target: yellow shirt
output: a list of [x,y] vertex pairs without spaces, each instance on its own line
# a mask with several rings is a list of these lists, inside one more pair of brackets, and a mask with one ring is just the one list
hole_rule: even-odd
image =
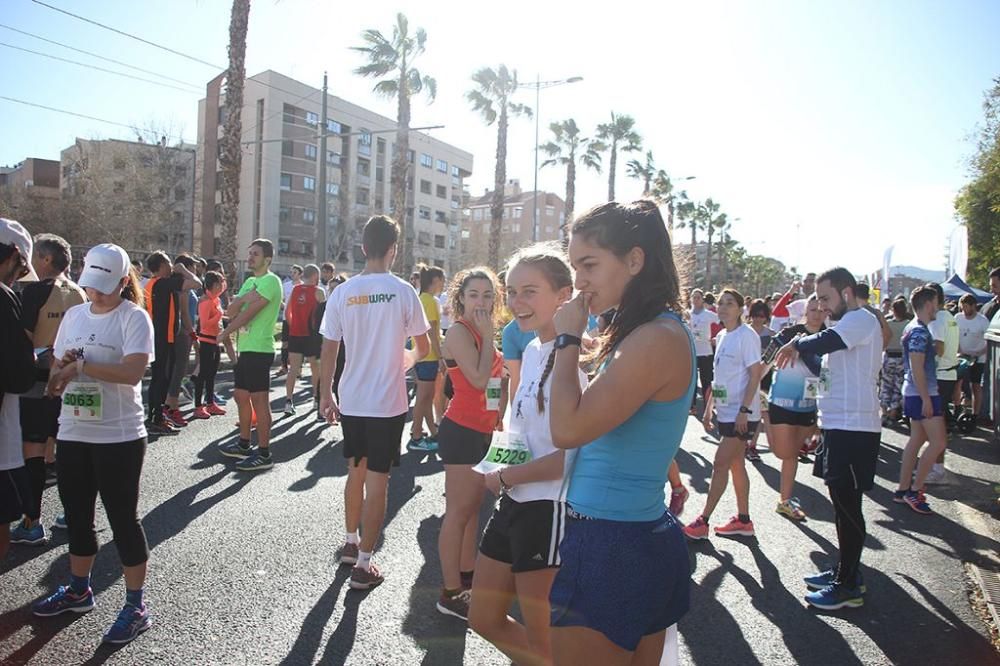
[[[440,336],[440,312],[439,305],[435,297],[431,294],[423,291],[419,296],[424,312],[429,323],[433,325],[436,321],[438,325],[438,333]],[[431,361],[438,361],[439,357],[434,351],[433,341],[430,350],[427,356],[421,360],[424,362]],[[429,335],[433,334],[429,331]]]

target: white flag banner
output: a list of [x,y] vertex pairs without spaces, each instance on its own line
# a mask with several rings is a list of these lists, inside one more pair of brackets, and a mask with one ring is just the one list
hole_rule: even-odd
[[966,278],[968,256],[968,239],[967,228],[963,225],[959,225],[953,231],[950,240],[949,274],[946,279],[953,275],[958,275],[964,282]]
[[889,291],[891,286],[889,285],[890,273],[891,259],[894,248],[893,244],[884,251],[882,266],[882,278],[880,286],[883,292],[883,298],[890,297]]

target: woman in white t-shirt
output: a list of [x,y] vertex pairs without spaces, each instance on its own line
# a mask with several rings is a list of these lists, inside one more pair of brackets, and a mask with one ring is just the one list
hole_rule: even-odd
[[87,253],[79,283],[91,301],[69,309],[64,315],[54,347],[54,362],[47,392],[63,397],[57,444],[58,488],[68,529],[71,582],[32,606],[35,616],[50,616],[69,612],[84,613],[94,608],[94,596],[90,586],[90,573],[98,547],[94,524],[96,497],[100,494],[124,571],[127,603],[104,636],[104,642],[128,643],[152,624],[142,597],[149,549],[137,512],[140,476],[147,442],[140,383],[153,354],[153,327],[143,304],[143,293],[126,251],[115,245],[97,245]]
[[[480,467],[503,465],[485,476],[486,486],[500,498],[482,537],[475,571],[469,621],[471,627],[517,663],[547,663],[551,662],[549,593],[560,563],[559,548],[565,525],[565,503],[562,495],[565,453],[553,446],[548,410],[556,333],[553,320],[556,310],[572,296],[572,274],[564,258],[553,250],[535,247],[521,251],[510,262],[506,277],[509,310],[522,331],[537,331],[537,336],[524,351],[518,388],[512,403],[509,430],[506,443],[492,445]],[[507,614],[516,596],[525,624],[521,625]],[[587,378],[580,372],[581,386]]]
[[744,452],[745,442],[751,440],[760,422],[760,399],[758,393],[762,372],[760,336],[750,326],[742,323],[742,313],[745,303],[744,297],[734,289],[724,289],[719,298],[718,315],[725,328],[717,335],[712,390],[705,412],[704,423],[706,431],[710,431],[713,409],[717,417],[719,434],[723,437],[715,456],[709,491],[704,510],[695,521],[684,528],[685,534],[692,539],[706,539],[709,535],[709,519],[725,490],[731,473],[737,502],[737,513],[726,525],[715,528],[716,535],[725,536],[754,536],[754,528],[749,516],[749,477],[746,472]]

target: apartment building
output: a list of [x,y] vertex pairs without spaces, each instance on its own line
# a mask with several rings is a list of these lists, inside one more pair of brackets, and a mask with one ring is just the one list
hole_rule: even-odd
[[[358,270],[364,263],[359,230],[371,215],[391,211],[390,173],[395,149],[396,121],[328,93],[326,127],[321,127],[322,90],[269,70],[246,79],[242,117],[244,149],[241,170],[237,247],[245,248],[253,238],[264,237],[275,241],[275,268],[281,272],[294,263],[334,261],[341,270]],[[414,259],[452,271],[458,254],[464,180],[472,174],[473,155],[419,131],[410,133],[408,219],[414,225]],[[205,257],[219,253],[222,177],[219,160],[225,106],[222,75],[208,84],[208,95],[199,102],[198,171],[202,174],[195,228],[196,246]],[[327,248],[317,248],[319,225],[326,225]],[[318,188],[326,190],[326,211],[319,211]],[[320,155],[320,132],[327,134],[326,155]],[[326,183],[320,183],[319,160],[325,160]]]
[[[532,207],[535,201],[535,193],[522,191],[519,180],[510,178],[504,188],[504,205],[501,232],[501,258],[507,257],[518,249],[532,244],[534,240]],[[488,260],[488,242],[492,216],[491,211],[493,192],[488,190],[482,195],[468,200],[468,213],[463,219],[460,249],[462,260],[466,265],[485,264]],[[555,241],[560,239],[560,230],[565,222],[565,204],[562,198],[552,193],[539,191],[537,198],[539,234],[538,241]]]
[[0,187],[10,191],[18,191],[30,196],[54,199],[59,197],[60,173],[60,165],[59,161],[36,158],[28,158],[12,167],[0,167]]

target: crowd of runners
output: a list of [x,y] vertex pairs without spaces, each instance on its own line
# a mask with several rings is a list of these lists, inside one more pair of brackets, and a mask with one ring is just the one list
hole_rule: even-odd
[[[271,269],[275,248],[263,238],[248,247],[247,273],[236,291],[221,262],[155,252],[137,261],[111,243],[90,248],[76,282],[70,280],[71,247],[57,235],[32,235],[14,220],[0,221],[0,516],[12,529],[0,529],[0,562],[10,544],[45,544],[40,508],[47,479],[55,475],[62,509],[53,527],[68,532],[70,580],[31,607],[39,617],[94,609],[90,573],[98,546],[93,520],[100,495],[123,567],[127,599],[103,640],[127,643],[152,625],[143,594],[149,549],[137,510],[147,438],[167,437],[202,420],[228,416],[217,382],[224,351],[232,365],[237,435],[218,449],[243,474],[272,468],[270,391],[275,378],[285,375],[285,415],[296,414],[295,395],[307,365],[315,419],[340,425],[348,473],[344,496],[344,540],[336,558],[351,569],[349,587],[369,591],[385,579],[373,556],[384,522],[390,471],[399,464],[408,414],[412,416],[406,449],[439,456],[444,468],[446,496],[438,546],[442,583],[436,610],[464,621],[517,663],[658,663],[689,606],[689,542],[720,536],[754,537],[747,462],[758,463],[761,435],[780,463],[779,514],[797,522],[807,518],[795,494],[798,463],[808,459],[827,486],[835,515],[839,559],[829,570],[804,576],[806,603],[827,610],[861,606],[866,592],[861,563],[866,534],[862,497],[873,486],[882,428],[907,423],[911,434],[902,457],[894,500],[921,514],[932,514],[925,488],[942,478],[949,432],[983,420],[987,328],[1000,308],[1000,268],[990,274],[991,301],[982,306],[972,294],[948,304],[940,284],[928,284],[903,297],[870,305],[870,290],[843,267],[807,275],[782,294],[755,299],[732,288],[684,293],[666,227],[656,204],[644,200],[626,205],[610,202],[578,215],[567,247],[540,245],[517,250],[500,272],[474,266],[447,280],[441,268],[421,267],[406,281],[393,274],[400,228],[389,216],[373,216],[363,228],[364,270],[347,280],[332,264],[295,266],[284,283]],[[679,520],[690,497],[674,459],[692,415],[719,440],[708,493],[699,513],[685,525]],[[726,522],[712,522],[731,479],[736,513]],[[479,530],[479,509],[487,492],[498,497],[485,531]]]

